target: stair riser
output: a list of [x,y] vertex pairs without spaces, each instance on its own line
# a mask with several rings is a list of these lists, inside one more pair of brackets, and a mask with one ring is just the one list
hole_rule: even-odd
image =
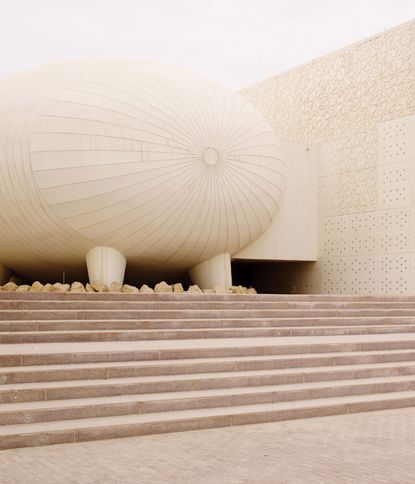
[[26,311],[0,310],[0,320],[4,321],[29,320],[35,321],[60,319],[65,320],[94,320],[99,319],[106,320],[129,319],[186,319],[193,318],[197,319],[246,318],[290,318],[313,317],[377,317],[400,316],[415,317],[415,309],[349,309],[299,310],[295,309],[287,310],[235,310],[231,309],[225,310],[163,310],[159,309],[150,311],[142,310],[131,311],[127,310],[66,310],[58,311],[52,310],[48,311],[36,310]]
[[314,336],[358,335],[377,334],[415,333],[415,325],[410,325],[391,327],[386,326],[376,327],[336,328],[261,328],[243,329],[197,330],[177,331],[173,330],[165,331],[153,331],[139,330],[139,332],[118,331],[108,332],[104,331],[98,332],[77,332],[59,333],[55,332],[45,333],[28,333],[23,332],[7,334],[0,333],[0,344],[27,343],[85,342],[130,341],[165,340],[231,338],[277,337]]
[[374,317],[352,318],[283,318],[269,319],[265,318],[259,319],[207,319],[153,320],[119,320],[105,321],[85,320],[81,321],[75,320],[49,321],[0,321],[0,332],[49,331],[77,331],[100,330],[133,330],[144,329],[148,330],[171,329],[197,329],[266,327],[275,328],[296,327],[313,328],[321,326],[370,326],[374,325],[393,326],[415,324],[415,317],[390,317],[386,318]]
[[236,347],[218,348],[201,348],[177,349],[154,351],[140,351],[108,352],[74,353],[34,354],[17,354],[0,356],[0,366],[7,367],[14,366],[18,367],[22,366],[56,364],[70,364],[79,363],[135,361],[188,359],[201,358],[216,358],[238,356],[262,356],[324,353],[370,351],[381,351],[415,349],[415,341],[386,341],[384,342],[310,344],[279,346]]
[[335,404],[322,406],[318,408],[308,407],[301,408],[239,414],[226,414],[222,416],[214,416],[165,421],[158,421],[135,424],[129,424],[83,429],[75,429],[12,435],[0,439],[0,450],[8,449],[64,443],[69,443],[146,435],[232,426],[307,418],[363,412],[415,406],[415,398],[403,398],[402,399],[384,400],[373,402],[358,402],[351,404]]
[[136,402],[132,402],[97,405],[87,405],[63,409],[55,408],[27,411],[4,412],[0,414],[0,421],[1,425],[23,424],[64,420],[138,414],[226,407],[284,402],[336,397],[405,391],[415,390],[415,381],[410,382],[400,382],[377,384],[363,384],[349,385],[342,387],[328,387],[316,389],[288,390],[206,397],[173,399],[168,401],[162,400],[140,401],[138,397]]
[[154,365],[137,367],[132,366],[106,367],[81,369],[45,370],[6,372],[0,374],[0,383],[3,384],[58,381],[84,380],[148,376],[157,376],[235,371],[248,371],[314,367],[327,366],[365,364],[392,362],[415,362],[415,352],[402,354],[398,353],[341,357],[308,357],[259,361],[252,360],[244,361],[215,362],[203,363],[184,363],[158,366]]
[[297,309],[301,310],[336,309],[409,309],[415,310],[415,302],[401,302],[397,301],[387,302],[383,301],[369,302],[343,301],[323,302],[301,301],[242,301],[238,300],[228,301],[191,301],[187,300],[179,301],[142,301],[138,300],[134,301],[81,301],[41,300],[4,300],[0,299],[0,309],[5,310],[53,310],[57,311],[74,310],[130,310],[141,310],[152,311],[161,309],[166,310],[253,310]]
[[415,302],[415,296],[378,296],[356,295],[322,294],[259,294],[255,295],[245,294],[206,294],[186,293],[178,294],[166,293],[162,294],[112,293],[72,293],[48,292],[42,293],[30,292],[0,291],[0,301],[21,300],[30,300],[39,301],[43,300],[52,301],[164,301],[182,302],[184,301],[195,302],[201,301],[204,302],[214,301],[213,302],[231,301],[241,302],[245,301],[252,302],[262,301],[275,302],[374,302]]
[[294,373],[279,375],[225,376],[200,379],[178,380],[158,382],[120,383],[112,383],[89,386],[81,386],[61,388],[48,388],[13,390],[0,390],[0,403],[10,403],[36,401],[57,400],[76,398],[85,398],[139,394],[189,391],[273,385],[323,381],[329,381],[364,378],[407,375],[415,374],[415,363],[414,366],[403,369],[397,368],[380,368],[356,370],[334,370],[315,372],[311,374]]

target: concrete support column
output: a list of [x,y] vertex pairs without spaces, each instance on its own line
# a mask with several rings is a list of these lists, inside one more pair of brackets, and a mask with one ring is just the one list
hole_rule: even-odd
[[0,285],[3,285],[7,283],[12,274],[12,271],[8,268],[2,264],[0,264]]
[[113,282],[123,283],[126,265],[126,257],[117,250],[110,247],[98,246],[89,251],[86,256],[86,261],[89,280],[91,284],[94,281],[98,281],[107,285],[109,285]]
[[208,289],[218,287],[225,289],[228,289],[232,284],[231,262],[230,253],[224,253],[193,266],[189,271],[189,275],[193,282],[203,289]]

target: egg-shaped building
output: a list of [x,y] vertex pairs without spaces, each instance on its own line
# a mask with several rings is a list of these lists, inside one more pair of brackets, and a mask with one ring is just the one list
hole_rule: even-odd
[[283,166],[278,142],[269,125],[253,106],[236,93],[189,72],[152,63],[131,61],[86,61],[55,64],[20,74],[0,82],[0,263],[24,277],[58,279],[64,270],[72,280],[84,272],[86,256],[89,252],[89,268],[108,282],[111,278],[122,279],[125,260],[130,271],[185,271],[225,253],[231,256],[256,239],[269,227],[279,208],[283,187]]

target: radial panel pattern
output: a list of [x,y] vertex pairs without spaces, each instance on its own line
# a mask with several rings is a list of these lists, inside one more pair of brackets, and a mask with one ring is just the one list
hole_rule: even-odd
[[0,86],[3,97],[0,108],[1,198],[1,215],[7,228],[0,236],[0,254],[4,262],[25,258],[67,261],[84,257],[86,250],[95,245],[110,245],[125,254],[131,263],[185,268],[223,252],[235,253],[255,239],[268,228],[276,214],[282,197],[283,169],[278,143],[268,124],[255,109],[238,95],[211,82],[184,71],[151,63],[102,61],[58,64],[18,76]]

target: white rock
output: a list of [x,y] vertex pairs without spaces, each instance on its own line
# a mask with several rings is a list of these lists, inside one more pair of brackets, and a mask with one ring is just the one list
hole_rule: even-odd
[[52,290],[52,284],[48,283],[47,283],[43,286],[42,291],[43,292],[51,292]]
[[198,285],[192,285],[188,288],[187,292],[190,293],[203,293],[203,292],[199,287]]
[[215,294],[215,290],[213,289],[205,289],[204,288],[203,293],[208,294]]
[[240,285],[238,286],[231,286],[231,288],[230,289],[233,294],[247,294],[248,290],[246,287]]
[[256,292],[255,288],[251,287],[247,289],[247,294],[257,294],[257,290]]
[[38,281],[34,281],[29,290],[31,292],[42,292],[43,288],[43,284]]
[[93,293],[95,293],[96,292],[94,288],[90,285],[92,284],[87,283],[85,286],[86,292]]
[[136,287],[131,285],[125,284],[124,284],[121,289],[121,292],[126,293],[139,293],[139,289]]
[[154,292],[157,293],[172,293],[173,291],[173,289],[171,285],[169,285],[164,281],[163,281],[155,285]]
[[52,285],[51,291],[54,292],[68,292],[70,288],[70,285],[68,284],[56,283]]
[[20,285],[16,290],[16,292],[28,292],[30,288],[30,286],[28,285]]
[[18,287],[18,286],[15,282],[11,282],[11,281],[5,284],[6,285],[1,286],[1,291],[16,291]]
[[177,283],[173,285],[173,292],[176,293],[183,293],[184,291],[183,287],[181,283]]
[[216,286],[215,285],[214,292],[216,294],[226,294],[231,292],[230,289],[226,289],[222,287]]
[[108,288],[108,291],[111,292],[121,292],[122,286],[122,284],[117,282],[113,281]]
[[108,286],[105,284],[99,281],[92,281],[91,285],[94,290],[101,293],[104,292],[108,292]]
[[80,282],[79,282],[76,281],[71,284],[70,292],[73,293],[83,293],[85,292],[85,288],[84,285]]
[[147,285],[145,284],[143,284],[140,289],[140,293],[147,294],[154,293],[154,290]]

